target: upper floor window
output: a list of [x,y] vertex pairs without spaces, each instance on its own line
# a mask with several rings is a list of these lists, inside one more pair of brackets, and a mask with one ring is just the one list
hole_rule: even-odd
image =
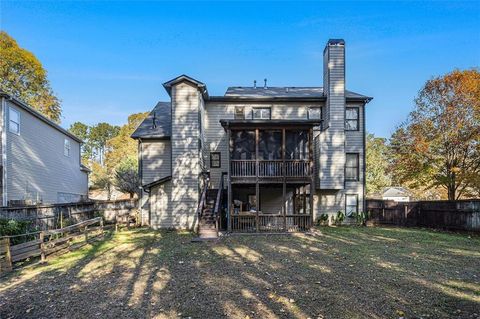
[[308,109],[308,119],[317,120],[321,120],[322,118],[322,109],[319,107],[312,107]]
[[359,130],[359,108],[357,107],[347,107],[346,109],[345,128],[347,130]]
[[271,108],[253,108],[252,113],[252,119],[271,119]]
[[357,153],[347,153],[346,156],[345,175],[345,179],[347,180],[354,181],[358,181],[359,179],[359,154]]
[[18,134],[20,133],[20,113],[16,110],[14,108],[10,107],[9,110],[9,131],[13,133]]
[[70,155],[71,145],[69,140],[65,139],[64,142],[64,156],[65,156],[69,157]]
[[235,119],[245,119],[245,117],[244,106],[235,106],[234,120]]

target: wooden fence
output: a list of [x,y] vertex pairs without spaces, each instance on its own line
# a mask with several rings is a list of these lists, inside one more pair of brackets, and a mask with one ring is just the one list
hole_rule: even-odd
[[[51,255],[55,253],[64,253],[80,247],[87,243],[90,239],[103,235],[104,229],[103,218],[97,217],[66,227],[60,229],[41,231],[19,235],[0,237],[0,273],[12,270],[14,263],[31,258],[40,256],[42,263]],[[24,236],[31,239],[19,244],[11,245],[13,239]]]
[[42,230],[61,228],[65,225],[65,220],[76,223],[102,215],[106,223],[115,223],[119,216],[130,214],[137,209],[137,199],[133,200],[103,201],[93,201],[73,203],[28,206],[22,207],[0,207],[0,218],[19,220],[32,222],[30,227]]
[[376,200],[367,200],[367,210],[369,213],[369,223],[374,224],[406,226],[407,227],[423,227],[444,229],[472,231],[480,232],[480,200],[439,201],[396,202],[392,201]]

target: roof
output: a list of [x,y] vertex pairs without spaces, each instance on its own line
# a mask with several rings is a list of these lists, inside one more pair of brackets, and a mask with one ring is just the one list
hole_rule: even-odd
[[82,164],[80,164],[80,169],[85,172],[87,173],[91,173],[92,171],[86,166]]
[[79,138],[73,134],[56,123],[49,119],[39,112],[24,102],[13,96],[5,92],[0,91],[0,96],[5,98],[9,100],[19,107],[45,123],[49,125],[62,133],[71,138],[79,143],[83,143],[83,141]]
[[[324,92],[323,87],[266,87],[268,88],[260,87],[229,87],[223,97],[229,98],[242,99],[269,99],[274,98],[279,99],[326,99]],[[355,100],[364,102],[368,102],[373,98],[360,94],[346,90],[345,95],[347,100]]]
[[257,119],[251,120],[229,119],[221,119],[220,121],[221,125],[225,128],[233,126],[257,126],[261,125],[262,126],[301,126],[305,127],[318,126],[322,124],[322,120],[309,120],[311,119],[291,120],[280,119],[270,120],[261,120]]
[[411,196],[411,192],[406,189],[402,187],[388,187],[384,189],[382,195],[384,197],[400,197]]
[[172,176],[167,176],[165,177],[150,183],[146,184],[141,187],[144,189],[149,189],[153,187],[164,183],[171,180],[172,178]]
[[170,138],[171,134],[171,102],[158,102],[157,104],[150,113],[131,135],[132,138],[137,139],[141,138],[144,139],[161,139]]
[[164,83],[163,85],[166,90],[171,97],[171,87],[176,84],[182,82],[188,82],[196,86],[200,89],[204,99],[208,99],[208,92],[205,84],[195,79],[184,74],[181,75],[171,80]]

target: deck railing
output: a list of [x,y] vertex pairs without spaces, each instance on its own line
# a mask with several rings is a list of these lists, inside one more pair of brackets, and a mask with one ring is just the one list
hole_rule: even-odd
[[262,178],[277,177],[287,177],[298,178],[309,177],[311,174],[311,165],[309,160],[258,160],[231,160],[231,177],[256,177],[257,175]]
[[278,215],[259,213],[257,216],[254,212],[250,214],[232,214],[231,219],[231,229],[235,232],[280,232],[285,231],[289,232],[302,231],[306,231],[310,229],[311,221],[311,215],[296,214]]

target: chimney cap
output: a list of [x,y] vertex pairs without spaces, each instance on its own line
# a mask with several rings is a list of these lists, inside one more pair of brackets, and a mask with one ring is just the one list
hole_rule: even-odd
[[345,40],[343,39],[329,39],[327,44],[330,45],[345,45]]

